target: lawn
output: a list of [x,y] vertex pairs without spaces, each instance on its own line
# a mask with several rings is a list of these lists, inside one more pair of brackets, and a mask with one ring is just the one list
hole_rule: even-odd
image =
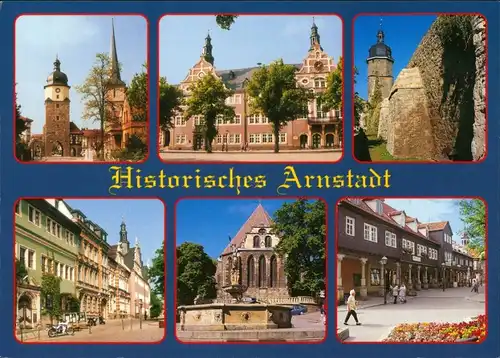
[[386,143],[383,139],[378,138],[376,134],[371,134],[367,133],[369,150],[372,162],[395,161],[425,161],[419,158],[395,158],[387,151],[386,147]]

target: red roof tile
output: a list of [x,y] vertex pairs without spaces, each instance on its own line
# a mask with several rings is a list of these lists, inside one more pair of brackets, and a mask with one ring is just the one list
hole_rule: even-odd
[[440,222],[435,222],[427,223],[428,227],[429,227],[429,231],[435,231],[444,230],[444,229],[448,223],[447,221],[442,221]]
[[251,232],[252,228],[264,226],[264,227],[268,227],[272,226],[273,222],[270,216],[261,204],[259,204],[250,216],[237,233],[232,239],[229,244],[224,250],[222,254],[223,255],[231,253],[231,246],[234,245],[238,248],[242,246],[244,242],[247,233]]
[[[435,243],[435,241],[417,231],[412,230],[407,224],[403,227],[391,217],[395,216],[405,212],[403,211],[399,211],[385,203],[385,199],[376,199],[381,201],[383,210],[383,214],[379,214],[371,209],[366,202],[367,201],[376,200],[373,198],[351,198],[346,200],[352,205],[356,206],[371,215],[376,216],[381,219],[393,225],[397,225],[406,231],[420,237],[424,239]],[[406,217],[406,223],[410,222],[408,220],[410,217]],[[357,201],[352,199],[362,199]],[[415,218],[410,218],[412,219],[411,222]],[[420,228],[420,225],[417,227]]]

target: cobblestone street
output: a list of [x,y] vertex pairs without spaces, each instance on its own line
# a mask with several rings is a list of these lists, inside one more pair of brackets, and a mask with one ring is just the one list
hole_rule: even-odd
[[157,321],[148,321],[142,322],[142,330],[138,320],[124,320],[122,325],[121,320],[107,321],[105,325],[100,325],[92,327],[90,334],[88,328],[83,329],[72,336],[66,335],[49,338],[45,330],[41,331],[39,341],[36,334],[28,334],[24,339],[25,343],[50,342],[104,342],[126,342],[155,343],[161,341],[164,336],[164,329],[160,329]]
[[352,317],[347,327],[343,323],[346,314],[346,306],[339,306],[337,310],[337,328],[349,327],[349,339],[345,342],[376,342],[387,336],[394,326],[403,323],[432,322],[460,322],[467,318],[486,313],[484,287],[480,288],[480,294],[471,293],[468,287],[451,288],[444,291],[437,289],[419,291],[417,297],[409,297],[406,304],[394,304],[389,302],[384,306],[382,296],[366,301],[360,301],[357,313],[362,326],[356,326]]
[[282,162],[286,163],[301,162],[335,162],[339,161],[342,155],[342,151],[322,150],[318,150],[300,151],[296,150],[294,151],[283,151],[279,153],[275,153],[270,151],[246,152],[216,152],[212,153],[183,151],[168,151],[160,153],[160,158],[165,161],[200,161],[243,162]]

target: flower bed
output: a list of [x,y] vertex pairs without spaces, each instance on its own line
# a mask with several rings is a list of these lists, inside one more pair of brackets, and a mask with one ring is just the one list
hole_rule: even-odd
[[452,323],[427,323],[401,324],[395,327],[391,332],[388,337],[382,341],[386,342],[455,342],[458,340],[476,337],[479,339],[475,342],[480,342],[486,337],[486,315],[481,315],[468,322]]

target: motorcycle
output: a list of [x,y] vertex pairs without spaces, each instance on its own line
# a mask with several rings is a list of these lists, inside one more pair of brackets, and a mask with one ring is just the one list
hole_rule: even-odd
[[106,324],[106,323],[103,317],[101,316],[99,316],[98,321],[99,319],[99,324],[103,325]]
[[66,335],[74,335],[74,330],[69,324],[67,327],[65,331],[64,330],[64,326],[62,325],[47,325],[47,332],[49,337],[52,338],[57,336]]

